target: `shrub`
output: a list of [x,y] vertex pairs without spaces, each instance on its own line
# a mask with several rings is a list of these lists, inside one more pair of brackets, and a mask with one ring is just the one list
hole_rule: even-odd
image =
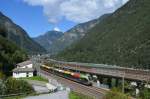
[[113,89],[109,92],[108,92],[104,98],[105,99],[132,99],[130,97],[125,94],[122,93],[115,88]]
[[140,99],[150,99],[150,89],[146,89],[146,88],[142,91],[141,91],[140,95]]
[[30,93],[34,92],[34,91],[31,85],[29,85],[26,81],[22,80],[18,80],[13,78],[9,78],[4,82],[5,88],[6,86],[6,90],[5,94],[12,94],[25,93]]

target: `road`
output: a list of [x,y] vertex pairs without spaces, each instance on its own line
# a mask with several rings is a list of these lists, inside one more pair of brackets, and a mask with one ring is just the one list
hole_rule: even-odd
[[59,91],[59,92],[47,94],[42,95],[38,96],[32,96],[24,98],[25,99],[69,99],[68,96],[69,92],[67,91]]
[[46,83],[42,81],[28,80],[26,79],[27,82],[32,85],[34,89],[36,92],[36,93],[40,94],[43,93],[49,93],[49,91],[47,87],[46,88]]

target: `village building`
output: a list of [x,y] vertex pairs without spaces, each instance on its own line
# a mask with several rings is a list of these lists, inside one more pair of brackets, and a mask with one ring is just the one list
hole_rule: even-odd
[[19,63],[15,66],[18,66],[14,69],[13,70],[13,77],[16,78],[29,77],[33,77],[34,76],[34,72],[33,65],[32,61],[24,61],[26,62]]
[[33,64],[32,61],[28,60],[29,61],[26,61],[16,64],[17,66],[17,68],[33,68]]

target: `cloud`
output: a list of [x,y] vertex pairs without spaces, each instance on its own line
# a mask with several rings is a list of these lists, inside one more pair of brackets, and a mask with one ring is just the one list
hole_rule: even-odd
[[61,31],[57,26],[56,28],[55,26],[54,31],[59,31],[57,32]]
[[32,6],[41,6],[43,7],[43,11],[44,13],[47,17],[49,22],[55,24],[56,24],[65,18],[65,19],[76,23],[80,23],[84,22],[97,18],[106,13],[110,13],[114,11],[118,8],[120,7],[128,1],[129,0],[24,0],[24,2],[25,2]]

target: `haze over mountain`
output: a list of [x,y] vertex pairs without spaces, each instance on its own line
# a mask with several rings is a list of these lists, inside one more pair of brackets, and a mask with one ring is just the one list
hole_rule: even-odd
[[4,32],[2,33],[5,33],[7,39],[11,41],[23,49],[29,53],[33,53],[32,54],[36,53],[40,53],[45,52],[45,49],[43,48],[29,37],[25,30],[24,30],[19,26],[14,23],[13,22],[13,21],[4,15],[0,12],[0,30]]
[[86,33],[86,34],[80,41],[68,48],[57,56],[60,60],[61,59],[68,61],[89,62],[95,63],[99,63],[115,65],[132,67],[145,68],[150,68],[149,64],[150,62],[150,18],[149,20],[150,16],[149,10],[150,12],[150,0],[130,0],[129,2],[119,9],[114,13],[109,16],[96,25]]
[[34,40],[42,46],[48,51],[50,50],[53,43],[53,42],[63,36],[63,32],[52,30],[54,31],[49,31],[47,32],[43,35],[41,35],[37,37],[33,38]]

